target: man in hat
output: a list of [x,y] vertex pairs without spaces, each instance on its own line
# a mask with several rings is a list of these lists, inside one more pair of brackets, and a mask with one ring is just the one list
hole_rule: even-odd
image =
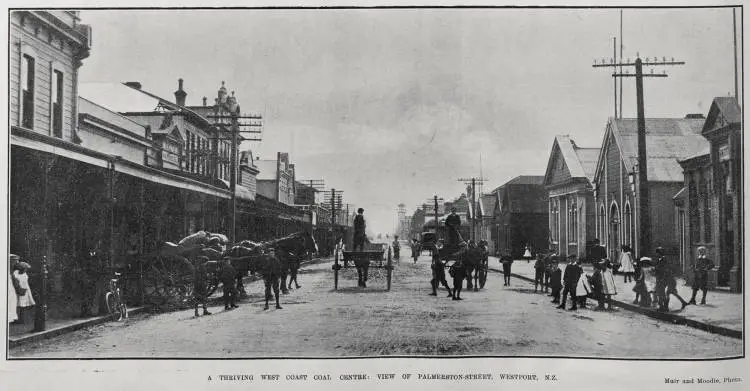
[[593,241],[593,245],[590,251],[592,263],[597,263],[606,258],[607,257],[606,252],[606,248],[600,244],[600,240],[596,237]]
[[706,301],[708,280],[708,271],[714,268],[714,263],[710,259],[706,257],[706,247],[702,246],[697,248],[698,257],[693,266],[694,276],[692,290],[692,297],[688,304],[696,305],[696,297],[698,290],[702,290],[702,296],[701,305],[705,305]]
[[447,238],[446,245],[451,248],[454,248],[458,246],[460,241],[459,238],[459,228],[461,224],[460,217],[456,213],[456,208],[452,206],[451,213],[445,218],[445,224],[447,228]]
[[572,302],[572,306],[569,310],[577,310],[577,301],[576,290],[579,278],[581,277],[583,270],[578,264],[578,260],[575,258],[571,258],[571,262],[566,266],[563,275],[563,283],[564,287],[561,300],[558,308],[565,309],[567,297],[570,294]]
[[364,249],[364,244],[366,240],[366,225],[363,214],[364,210],[363,208],[358,208],[357,213],[354,219],[353,225],[354,225],[353,243],[353,247],[354,251],[358,251],[356,250],[363,251]]
[[658,310],[664,312],[668,311],[669,297],[667,293],[667,286],[670,272],[668,263],[664,255],[664,251],[662,247],[657,247],[655,250],[657,257],[654,267],[654,272],[656,280],[655,287],[655,297],[658,306]]
[[237,273],[235,268],[231,264],[230,260],[227,257],[223,262],[222,268],[220,273],[220,277],[223,287],[223,299],[226,310],[237,308],[236,301],[237,292],[236,287],[236,281]]

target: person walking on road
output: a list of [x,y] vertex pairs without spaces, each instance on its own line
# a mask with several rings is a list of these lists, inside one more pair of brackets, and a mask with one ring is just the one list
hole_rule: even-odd
[[576,289],[578,282],[583,270],[577,263],[577,260],[571,259],[572,261],[565,268],[563,275],[563,283],[564,287],[561,300],[558,308],[565,309],[565,305],[567,300],[567,296],[570,295],[572,303],[570,310],[577,310],[576,293]]
[[225,309],[226,310],[237,308],[236,299],[237,293],[235,284],[237,273],[235,269],[231,264],[230,259],[225,259],[221,270],[220,277],[223,287],[223,298]]
[[500,261],[502,265],[503,269],[504,282],[504,286],[510,286],[511,269],[513,261],[510,251],[506,250],[501,256]]
[[357,252],[358,248],[360,252],[364,250],[364,244],[366,240],[366,225],[363,214],[365,209],[358,207],[357,214],[354,219],[353,226],[354,224],[353,246],[353,250]]
[[429,294],[437,297],[437,290],[441,283],[448,291],[448,297],[453,297],[453,293],[446,279],[445,272],[445,265],[439,258],[437,252],[433,254],[432,261],[432,271],[433,277],[431,281],[432,293]]
[[702,246],[697,248],[698,257],[693,266],[694,273],[692,291],[692,297],[688,304],[696,305],[696,297],[698,290],[702,290],[702,299],[700,303],[702,305],[706,304],[707,289],[708,281],[708,271],[714,268],[714,264],[713,261],[706,257],[706,247]]
[[535,275],[535,292],[537,292],[540,285],[543,291],[545,286],[544,283],[545,266],[544,256],[541,252],[537,254],[536,260],[534,265]]

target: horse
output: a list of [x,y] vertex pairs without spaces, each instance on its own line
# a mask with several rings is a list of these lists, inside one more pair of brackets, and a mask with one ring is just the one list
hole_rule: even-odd
[[472,285],[475,292],[478,291],[480,283],[479,284],[480,274],[483,268],[486,273],[487,262],[489,253],[487,241],[481,240],[476,246],[470,243],[466,257],[466,269],[467,289],[472,289]]
[[[297,274],[302,260],[308,258],[313,254],[318,253],[319,249],[313,236],[308,231],[301,231],[282,238],[263,243],[263,245],[269,248],[273,248],[277,257],[285,266],[281,278],[281,288],[283,293],[287,293],[293,282],[298,290],[301,286],[297,280]],[[291,277],[287,288],[286,279],[287,275]]]

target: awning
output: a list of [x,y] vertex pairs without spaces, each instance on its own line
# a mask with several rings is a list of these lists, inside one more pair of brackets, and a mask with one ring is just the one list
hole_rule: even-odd
[[20,133],[24,134],[11,134],[11,145],[23,147],[60,156],[107,169],[110,162],[114,162],[115,171],[160,184],[199,192],[227,199],[231,198],[231,193],[204,183],[159,170],[155,168],[141,165],[77,145],[22,129],[13,127],[13,133]]

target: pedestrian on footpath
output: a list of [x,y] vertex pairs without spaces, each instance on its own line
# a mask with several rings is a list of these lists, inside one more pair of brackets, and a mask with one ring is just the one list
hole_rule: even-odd
[[226,310],[237,308],[236,301],[236,289],[235,284],[237,273],[235,269],[231,264],[230,259],[225,259],[222,268],[220,276],[223,287],[223,298],[225,309]]
[[611,268],[611,264],[609,260],[605,260],[600,263],[602,286],[602,294],[607,310],[612,310],[612,302],[611,297],[617,294],[614,278]]
[[632,282],[634,273],[634,262],[632,254],[632,249],[627,245],[623,245],[621,248],[620,261],[619,259],[620,266],[618,271],[624,275],[624,283]]
[[697,248],[698,257],[693,266],[693,270],[694,272],[692,297],[688,304],[696,304],[696,297],[698,290],[702,290],[702,299],[700,303],[702,305],[706,304],[707,289],[708,281],[708,271],[714,268],[714,264],[713,261],[706,257],[706,249],[703,245]]
[[503,253],[500,259],[503,268],[504,282],[504,286],[510,286],[511,269],[513,261],[510,251],[506,249]]
[[577,263],[577,259],[571,258],[572,262],[567,265],[563,274],[563,283],[564,287],[560,304],[557,308],[564,309],[567,300],[567,296],[570,295],[572,303],[570,310],[577,310],[576,293],[576,288],[580,277],[582,273],[582,268]]
[[672,295],[676,297],[680,301],[681,305],[681,309],[684,309],[690,303],[683,299],[679,293],[677,289],[677,283],[674,271],[670,264],[670,266],[668,269],[667,282],[667,288],[666,292],[667,298],[667,310],[668,308],[669,296]]
[[20,256],[10,253],[9,260],[8,289],[8,302],[7,304],[8,322],[12,324],[18,323],[18,297],[16,291],[19,282],[14,278],[13,273],[16,267],[16,265],[20,260]]
[[18,323],[25,324],[25,314],[36,304],[32,294],[29,282],[29,277],[27,272],[30,268],[29,264],[25,262],[18,262],[16,265],[16,270],[13,271],[13,276],[17,281],[17,286],[16,291],[17,297],[18,319]]
[[593,298],[597,300],[598,304],[597,306],[597,310],[605,310],[602,277],[602,269],[600,263],[594,263],[594,272],[592,275],[592,279],[591,283],[592,289],[592,294]]
[[655,250],[657,257],[654,267],[654,272],[656,280],[654,291],[655,300],[659,311],[664,312],[668,311],[668,298],[666,291],[668,276],[668,266],[667,261],[663,254],[663,248],[657,247]]
[[537,253],[536,260],[534,265],[535,275],[535,293],[537,292],[540,285],[543,290],[544,288],[544,275],[546,266],[544,260],[544,256],[541,252]]
[[652,301],[645,278],[648,273],[649,273],[651,264],[645,257],[634,265],[635,273],[635,285],[633,289],[635,296],[633,303],[645,307],[652,307]]
[[553,298],[552,303],[559,304],[560,302],[560,295],[562,288],[562,271],[559,267],[558,259],[556,255],[554,255],[552,266],[552,270],[550,274],[550,279],[552,295]]

